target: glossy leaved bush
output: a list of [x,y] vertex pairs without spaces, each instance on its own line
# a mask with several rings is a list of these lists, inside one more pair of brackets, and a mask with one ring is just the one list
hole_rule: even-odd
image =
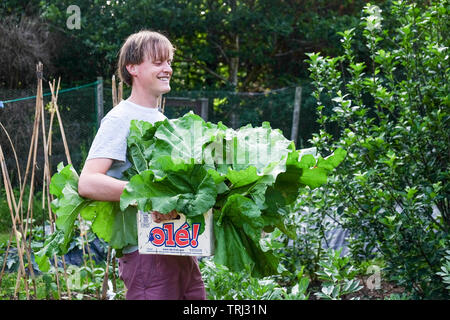
[[[367,4],[362,12],[361,29],[352,28],[339,33],[342,38],[343,55],[328,58],[319,53],[310,53],[308,62],[315,91],[313,95],[317,102],[318,122],[321,126],[320,131],[313,135],[312,143],[321,153],[340,147],[349,152],[346,160],[336,171],[335,177],[320,194],[323,204],[314,208],[323,214],[338,213],[340,224],[350,231],[350,250],[355,261],[362,262],[377,256],[387,262],[383,272],[415,298],[426,299],[449,299],[449,293],[439,273],[450,242],[449,161],[450,114],[449,103],[449,46],[448,1],[419,2],[409,1],[394,1],[384,12],[378,6]],[[369,61],[360,57],[354,48],[364,45],[370,57]],[[356,40],[362,36],[362,43]]]
[[52,204],[57,216],[57,231],[49,238],[44,247],[38,254],[40,266],[44,267],[47,258],[54,253],[60,254],[66,251],[74,233],[78,215],[92,223],[92,231],[118,251],[128,245],[137,243],[136,219],[137,210],[148,211],[153,210],[166,214],[173,210],[183,213],[191,222],[203,222],[203,213],[212,208],[214,219],[215,247],[215,262],[226,266],[234,272],[250,268],[252,276],[261,277],[278,273],[279,261],[273,251],[262,247],[260,243],[263,232],[270,232],[277,228],[289,236],[296,237],[287,219],[286,208],[295,201],[302,187],[316,188],[327,182],[327,176],[345,159],[346,151],[340,147],[326,158],[316,155],[315,149],[296,150],[294,143],[283,136],[280,130],[272,129],[268,122],[254,128],[250,125],[234,130],[223,125],[206,122],[200,117],[190,112],[177,119],[160,121],[153,124],[143,121],[131,120],[128,140],[128,156],[132,166],[124,172],[124,178],[129,181],[122,194],[120,203],[96,201],[83,198],[77,194],[78,175],[72,167],[59,164],[58,171],[52,178],[51,193],[56,197]]

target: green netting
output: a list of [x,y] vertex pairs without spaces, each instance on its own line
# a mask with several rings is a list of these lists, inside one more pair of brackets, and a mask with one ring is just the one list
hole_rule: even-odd
[[[272,127],[280,129],[287,138],[291,140],[292,121],[294,104],[295,86],[261,93],[239,93],[227,91],[173,91],[164,96],[168,98],[173,97],[195,99],[208,98],[208,121],[216,123],[221,121],[227,126],[236,128],[249,124],[259,126],[265,121],[269,121]],[[74,166],[77,170],[81,169],[97,129],[96,83],[92,82],[87,86],[82,86],[73,91],[63,87],[58,97],[58,102],[71,155]],[[22,172],[24,172],[28,155],[33,124],[35,105],[35,99],[27,99],[7,103],[0,110],[0,121],[8,130],[17,152]],[[317,129],[315,121],[315,103],[311,97],[309,86],[302,86],[302,99],[297,142],[297,147],[301,148],[309,146],[308,140]],[[60,161],[65,161],[64,149],[58,125],[55,120],[53,127],[52,164],[53,172]],[[8,90],[0,89],[0,100],[5,101],[35,95],[35,89],[21,90]],[[15,162],[6,137],[3,131],[0,135],[0,142],[6,154],[8,167],[14,177]],[[192,107],[182,106],[165,106],[164,113],[169,118],[176,118],[190,111]],[[112,107],[112,90],[110,84],[105,83],[103,90],[104,116]],[[42,142],[40,139],[39,144],[37,182],[43,177],[42,166],[44,160]],[[123,96],[126,100],[130,93],[130,87],[124,87]],[[44,96],[44,105],[50,103],[50,96]],[[48,129],[49,119],[49,113],[47,112],[45,121]],[[48,87],[44,85],[44,92],[49,92]]]
[[[72,161],[75,167],[79,169],[87,155],[88,148],[96,131],[96,118],[95,103],[96,97],[95,90],[96,84],[78,89],[60,93],[58,97],[58,104]],[[0,89],[0,100],[19,100],[6,103],[0,110],[0,121],[9,133],[18,157],[22,176],[25,172],[33,129],[36,98],[28,99],[16,99],[36,95],[36,89],[18,90],[8,90]],[[58,163],[62,161],[67,164],[63,142],[57,120],[55,115],[52,128],[51,164],[54,172]],[[5,153],[7,165],[13,182],[17,182],[16,166],[12,150],[5,134],[0,132],[0,142]],[[39,186],[42,181],[44,157],[42,138],[42,126],[40,126],[36,170],[36,181]],[[50,113],[46,111],[45,116],[46,135],[47,137],[50,120]],[[47,111],[51,96],[45,95],[43,99]],[[46,86],[44,92],[50,91]]]
[[[173,97],[180,98],[199,99],[204,98],[208,98],[208,121],[216,123],[222,121],[225,125],[235,128],[250,124],[254,126],[260,126],[264,121],[268,121],[273,128],[281,129],[286,138],[291,139],[292,122],[294,105],[295,91],[295,86],[281,89],[267,91],[266,93],[237,93],[229,91],[173,91],[163,96],[169,98]],[[315,110],[316,105],[311,96],[311,89],[309,85],[303,85],[299,124],[297,140],[297,147],[309,147],[308,139],[312,138],[312,133],[317,131],[316,117]],[[193,109],[192,107],[180,105],[181,106],[165,106],[164,111],[165,115],[169,118],[175,118],[179,117]],[[111,88],[104,88],[105,108],[105,115],[112,107],[112,92]],[[131,88],[125,87],[123,94],[124,98],[128,97]]]
[[[291,87],[269,91],[265,93],[236,93],[228,91],[173,91],[164,96],[169,97],[177,97],[197,99],[204,98],[208,98],[208,121],[216,123],[221,121],[226,125],[230,127],[237,128],[246,125],[250,123],[254,126],[259,126],[265,121],[270,122],[272,128],[277,128],[281,130],[287,139],[291,139],[292,124],[295,93],[295,87]],[[309,86],[302,86],[302,96],[297,141],[297,147],[309,147],[308,140],[317,129],[315,108],[316,106],[311,96]],[[169,118],[178,117],[191,109],[188,107],[165,107],[165,115]]]

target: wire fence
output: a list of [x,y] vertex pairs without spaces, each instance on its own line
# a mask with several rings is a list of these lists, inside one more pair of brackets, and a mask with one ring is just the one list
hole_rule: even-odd
[[[282,131],[286,138],[291,139],[295,94],[295,86],[279,89],[256,93],[221,91],[172,91],[164,96],[168,98],[207,99],[208,111],[208,121],[215,123],[221,121],[227,126],[236,128],[249,124],[259,126],[265,121],[270,122],[272,128],[277,128]],[[102,94],[103,101],[98,101],[97,89],[99,82],[95,81],[72,88],[63,88],[59,91],[58,103],[74,167],[79,172],[82,167],[98,127],[98,114],[99,102],[103,107],[103,115],[113,108],[113,94],[111,84],[107,82],[103,83]],[[0,121],[9,133],[19,161],[22,172],[25,168],[29,150],[35,109],[35,89],[15,90],[0,88]],[[311,88],[307,84],[302,86],[302,93],[297,138],[297,148],[305,148],[310,146],[308,141],[318,129],[315,120],[315,103],[310,96]],[[58,126],[53,126],[52,164],[53,172],[60,161],[65,161],[64,148]],[[0,132],[0,142],[7,156],[7,163],[13,181],[15,176],[16,165],[10,144],[5,134]],[[177,118],[193,109],[190,105],[166,106],[163,111],[168,118]],[[38,167],[36,173],[39,178],[43,176],[43,167],[38,165],[44,161],[43,149],[37,159]],[[44,86],[44,105],[48,104],[51,98],[48,86]],[[125,100],[128,96],[131,89],[125,86],[123,94]],[[48,112],[45,120],[48,125],[49,113]],[[38,177],[36,182],[41,183]]]

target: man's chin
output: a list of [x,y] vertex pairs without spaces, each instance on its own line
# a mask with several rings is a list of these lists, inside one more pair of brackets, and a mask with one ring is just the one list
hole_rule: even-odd
[[169,85],[167,88],[163,89],[161,93],[163,94],[167,93],[171,91],[171,87]]

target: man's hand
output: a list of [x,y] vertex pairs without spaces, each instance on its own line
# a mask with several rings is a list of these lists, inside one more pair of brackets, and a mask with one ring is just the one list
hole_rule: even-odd
[[167,214],[163,214],[156,211],[152,211],[152,219],[157,223],[159,223],[163,221],[170,220],[177,218],[179,214],[178,213],[176,210],[173,210]]

